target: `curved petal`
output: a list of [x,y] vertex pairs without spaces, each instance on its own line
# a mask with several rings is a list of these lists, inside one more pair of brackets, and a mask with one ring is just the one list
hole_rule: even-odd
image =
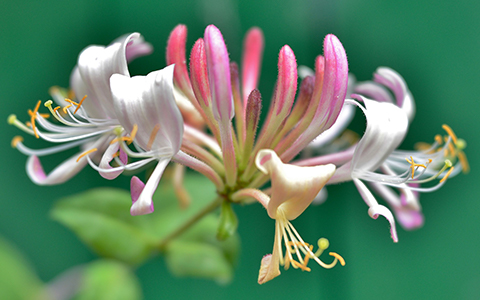
[[126,131],[131,133],[136,124],[138,129],[135,140],[143,149],[147,150],[166,149],[171,149],[170,153],[159,153],[159,156],[168,156],[172,157],[180,148],[183,132],[183,121],[179,110],[176,104],[173,93],[173,65],[158,71],[152,72],[146,76],[140,76],[130,77],[118,74],[114,74],[110,80],[116,115],[120,123]]
[[132,206],[130,212],[132,216],[148,214],[154,212],[152,197],[157,187],[165,169],[171,159],[164,159],[160,160],[152,174],[145,185],[136,177],[132,177],[131,184]]
[[34,155],[29,157],[26,164],[26,171],[30,179],[35,183],[39,185],[52,185],[64,183],[74,176],[84,168],[87,164],[87,160],[83,159],[78,162],[76,161],[81,153],[78,153],[65,161],[59,165],[51,172],[47,176],[38,157]]
[[275,220],[278,208],[283,210],[286,218],[292,220],[298,217],[310,204],[335,171],[335,165],[331,164],[320,166],[306,167],[284,164],[273,150],[265,149],[259,151],[256,157],[256,164],[258,169],[264,173],[270,175],[272,184],[272,197],[268,204],[268,215]]
[[391,212],[384,205],[379,205],[374,196],[363,182],[358,179],[354,178],[353,181],[366,204],[369,206],[368,212],[371,218],[377,219],[379,215],[382,215],[389,221],[391,228],[390,227],[391,236],[394,242],[398,242],[398,238],[396,230],[395,221]]
[[117,73],[129,76],[127,65],[127,54],[129,59],[141,55],[149,53],[148,48],[144,43],[139,33],[134,33],[117,40],[107,47],[101,46],[91,46],[82,51],[78,59],[78,65],[74,70],[71,77],[71,85],[76,95],[80,98],[84,95],[88,95],[87,100],[83,103],[83,107],[94,117],[104,117],[115,118],[109,80],[111,75]]
[[376,170],[393,151],[399,146],[406,134],[408,127],[408,119],[404,111],[391,103],[377,102],[358,95],[352,95],[365,103],[365,108],[355,101],[347,100],[347,103],[352,103],[361,108],[365,115],[367,120],[367,126],[364,135],[357,145],[352,162],[352,177],[355,177],[355,169],[371,171]]
[[[127,158],[124,152],[120,149],[120,145],[118,141],[116,143],[109,145],[107,149],[105,151],[102,157],[100,162],[99,167],[103,169],[111,169],[110,163],[118,151],[120,151],[120,159],[125,165],[127,162]],[[100,171],[99,173],[103,178],[111,180],[114,179],[120,175],[123,171],[124,170],[118,170],[120,171],[112,172],[104,172]]]

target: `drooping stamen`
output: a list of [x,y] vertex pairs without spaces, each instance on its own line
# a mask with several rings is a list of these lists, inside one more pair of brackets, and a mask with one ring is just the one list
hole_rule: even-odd
[[11,144],[11,146],[14,148],[16,148],[18,143],[20,142],[24,142],[22,141],[24,140],[22,136],[16,136],[12,139]]
[[457,138],[455,134],[452,129],[448,125],[444,124],[443,123],[442,127],[448,134],[452,139],[455,145],[457,144]]
[[76,162],[80,162],[78,161],[85,156],[98,150],[97,148],[92,148],[94,149],[91,149],[87,151],[86,151],[79,156],[76,161]]
[[440,180],[440,183],[444,182],[447,179],[454,169],[454,167],[452,166],[445,176]]
[[152,146],[158,132],[160,128],[160,125],[158,124],[156,124],[153,129],[150,136],[149,141],[148,141],[146,150],[150,150]]
[[338,254],[334,252],[331,252],[328,254],[336,258],[337,258],[342,266],[345,266],[345,261],[342,256],[341,256]]
[[415,167],[422,167],[426,169],[426,166],[423,164],[419,164],[415,163],[413,158],[414,157],[410,156],[410,160],[409,161],[407,157],[406,160],[406,161],[411,164],[410,169],[411,167],[412,179],[414,179],[414,173],[416,169]]

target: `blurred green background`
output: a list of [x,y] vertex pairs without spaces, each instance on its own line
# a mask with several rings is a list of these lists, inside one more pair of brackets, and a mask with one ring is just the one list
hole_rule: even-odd
[[[97,186],[129,187],[129,178],[121,177],[114,182],[107,181],[91,170],[85,170],[68,183],[53,187],[39,187],[29,182],[24,169],[26,157],[10,147],[10,139],[21,132],[6,123],[7,115],[14,113],[23,118],[36,101],[49,99],[48,88],[53,85],[68,86],[69,75],[81,50],[89,44],[107,44],[124,33],[138,31],[155,47],[154,53],[131,64],[131,74],[143,74],[164,67],[166,38],[175,25],[183,22],[189,28],[188,49],[201,36],[206,25],[213,23],[223,32],[232,61],[240,61],[243,34],[252,26],[261,26],[266,40],[260,89],[266,99],[270,98],[276,75],[276,60],[279,49],[286,43],[294,50],[299,64],[313,66],[314,57],[321,53],[323,37],[329,32],[337,35],[347,51],[350,71],[360,80],[368,80],[378,66],[389,66],[403,75],[417,103],[417,114],[402,148],[411,148],[416,141],[432,141],[435,134],[442,133],[441,124],[447,123],[468,142],[467,153],[472,169],[468,176],[460,175],[452,179],[438,192],[421,196],[426,223],[422,229],[410,233],[399,228],[399,244],[391,243],[386,220],[370,220],[365,206],[352,183],[331,187],[326,204],[310,208],[293,223],[306,240],[315,240],[321,236],[329,238],[331,249],[343,255],[348,265],[327,270],[312,265],[312,273],[290,270],[261,287],[256,282],[261,257],[272,250],[274,224],[260,205],[235,208],[240,220],[239,232],[242,240],[240,260],[232,283],[223,287],[207,280],[176,278],[169,274],[162,258],[155,258],[137,270],[145,299],[216,298],[243,299],[249,297],[287,299],[309,297],[313,299],[480,299],[480,283],[479,226],[476,222],[480,213],[477,147],[480,104],[477,99],[480,64],[480,1],[362,1],[354,0],[332,1],[235,1],[215,0],[137,1],[33,1],[19,0],[0,3],[0,25],[2,36],[0,51],[0,97],[2,104],[0,120],[6,120],[0,132],[3,144],[0,148],[3,165],[1,171],[2,205],[0,216],[0,234],[15,245],[29,260],[41,279],[46,282],[73,266],[93,261],[97,258],[67,229],[49,218],[49,210],[57,199]],[[44,160],[47,171],[64,158],[60,155]],[[26,138],[27,145],[43,146],[31,138]]]

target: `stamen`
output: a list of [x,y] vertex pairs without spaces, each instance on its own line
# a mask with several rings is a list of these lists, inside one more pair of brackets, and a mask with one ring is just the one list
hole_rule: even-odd
[[455,147],[454,147],[452,143],[449,143],[448,146],[450,152],[453,157],[457,156],[456,155]]
[[58,106],[54,108],[53,111],[56,112],[57,112],[58,109],[62,107]]
[[457,145],[457,138],[454,132],[453,131],[448,125],[444,124],[443,123],[442,127],[448,134],[452,139],[455,145],[456,143]]
[[147,149],[145,150],[150,150],[156,137],[156,135],[160,128],[160,125],[158,124],[156,124],[153,129],[150,136],[147,146]]
[[7,120],[10,125],[13,125],[25,132],[29,134],[33,135],[34,133],[30,127],[30,125],[25,124],[21,122],[17,119],[16,115],[12,114],[8,117],[8,119]]
[[415,163],[412,156],[410,156],[411,161],[410,159],[409,161],[407,157],[406,160],[406,161],[411,164],[410,169],[411,167],[412,175],[412,179],[414,179],[415,166],[416,167],[422,167],[426,169],[426,166],[422,164],[419,164]]
[[435,139],[436,142],[440,145],[442,145],[443,142],[442,137],[440,134],[437,134],[434,139]]
[[440,183],[444,182],[449,176],[452,172],[454,169],[454,167],[452,166],[447,173],[440,181]]
[[39,136],[36,130],[35,121],[37,115],[36,115],[40,106],[41,102],[41,100],[39,100],[33,111],[29,110],[28,111],[29,114],[31,118],[31,126],[36,138],[39,138]]
[[307,271],[310,272],[311,270],[310,268],[305,266],[302,264],[301,264],[294,260],[291,261],[291,262],[293,266],[297,266],[295,267],[302,269],[303,271]]
[[80,101],[77,106],[74,112],[74,114],[76,113],[82,104],[83,102],[87,97],[87,95],[85,95]]
[[18,143],[20,142],[24,142],[22,141],[24,140],[22,136],[16,136],[12,139],[11,144],[11,146],[14,148],[16,148]]
[[337,258],[342,266],[345,266],[345,261],[342,256],[341,256],[338,254],[334,252],[331,252],[328,254],[336,258]]
[[69,103],[76,106],[79,104],[74,101],[68,98],[65,98],[64,100]]
[[137,124],[134,124],[133,127],[132,131],[130,135],[130,136],[132,143],[135,138],[138,128]]
[[76,161],[77,162],[79,162],[80,159],[89,154],[98,150],[97,148],[92,148],[94,149],[91,149],[87,151],[86,151],[79,156]]
[[457,154],[459,161],[462,167],[462,169],[464,173],[468,173],[470,169],[468,161],[464,152],[463,151],[459,151]]
[[[67,109],[73,106],[71,105],[73,104],[70,104],[64,107],[63,106],[63,111],[66,115],[67,113]],[[67,100],[66,98],[65,100]]]

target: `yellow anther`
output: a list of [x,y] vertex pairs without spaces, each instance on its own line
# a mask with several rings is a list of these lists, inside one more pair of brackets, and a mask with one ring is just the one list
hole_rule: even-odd
[[89,154],[98,150],[97,148],[92,148],[94,149],[91,149],[87,151],[86,151],[79,156],[76,161],[77,162],[79,162],[80,159]]
[[464,173],[468,173],[470,169],[468,161],[466,156],[464,152],[463,151],[459,151],[457,154],[459,161],[462,166],[462,169]]
[[135,138],[138,128],[137,124],[134,124],[133,127],[132,131],[130,135],[130,136],[132,142]]
[[329,255],[330,255],[338,259],[338,260],[342,266],[345,266],[345,261],[342,256],[334,252],[330,252]]
[[302,269],[303,271],[307,271],[309,272],[312,270],[308,267],[307,267],[292,259],[291,262],[294,267]]
[[434,139],[435,139],[436,142],[440,145],[444,144],[443,143],[442,136],[439,134],[437,134]]
[[145,150],[150,150],[153,143],[160,128],[160,125],[158,124],[156,125],[155,125],[152,131],[147,145],[147,149]]
[[18,143],[21,142],[23,142],[23,137],[21,136],[16,136],[12,139],[11,144],[11,146],[14,148],[16,148]]
[[10,114],[7,120],[8,124],[13,125],[17,120],[17,118],[15,114],[11,114],[11,116]]
[[455,148],[452,143],[449,143],[448,146],[450,153],[452,156],[456,156],[456,153]]
[[26,123],[25,121],[25,125],[28,127],[31,127],[32,123],[28,121]]
[[425,151],[431,148],[431,144],[430,144],[423,142],[417,142],[416,144],[415,142],[414,148],[419,151]]
[[68,98],[65,98],[64,100],[69,103],[76,106],[79,104],[74,101]]
[[454,167],[451,167],[447,173],[440,181],[440,183],[444,182],[449,176],[454,169]]
[[29,114],[31,118],[31,122],[30,126],[31,126],[36,138],[39,138],[37,131],[36,132],[35,120],[37,116],[38,115],[36,115],[40,106],[41,102],[41,100],[39,100],[33,111],[29,110],[28,111]]
[[115,152],[112,156],[112,158],[118,157],[120,154],[120,152],[119,151]]
[[70,104],[64,107],[63,106],[63,111],[66,115],[67,113],[67,109],[73,106],[71,105],[73,104]]
[[455,143],[453,144],[457,144],[457,138],[454,132],[453,131],[448,125],[444,124],[443,126],[442,124],[442,127],[448,134],[452,139],[452,141]]
[[74,114],[76,113],[82,104],[85,99],[86,99],[87,95],[85,95],[77,105],[76,110],[75,108]]
[[[306,267],[310,258],[310,254],[306,254],[304,258],[304,262],[303,265]],[[313,250],[313,245],[311,245],[309,247],[311,253]]]
[[415,167],[421,167],[426,168],[426,166],[422,164],[419,164],[415,163],[412,156],[410,156],[410,160],[409,161],[407,157],[406,160],[406,161],[411,164],[411,167],[410,167],[412,171],[412,180],[414,177]]
[[54,108],[53,111],[56,112],[57,112],[58,109],[62,107],[58,106]]

